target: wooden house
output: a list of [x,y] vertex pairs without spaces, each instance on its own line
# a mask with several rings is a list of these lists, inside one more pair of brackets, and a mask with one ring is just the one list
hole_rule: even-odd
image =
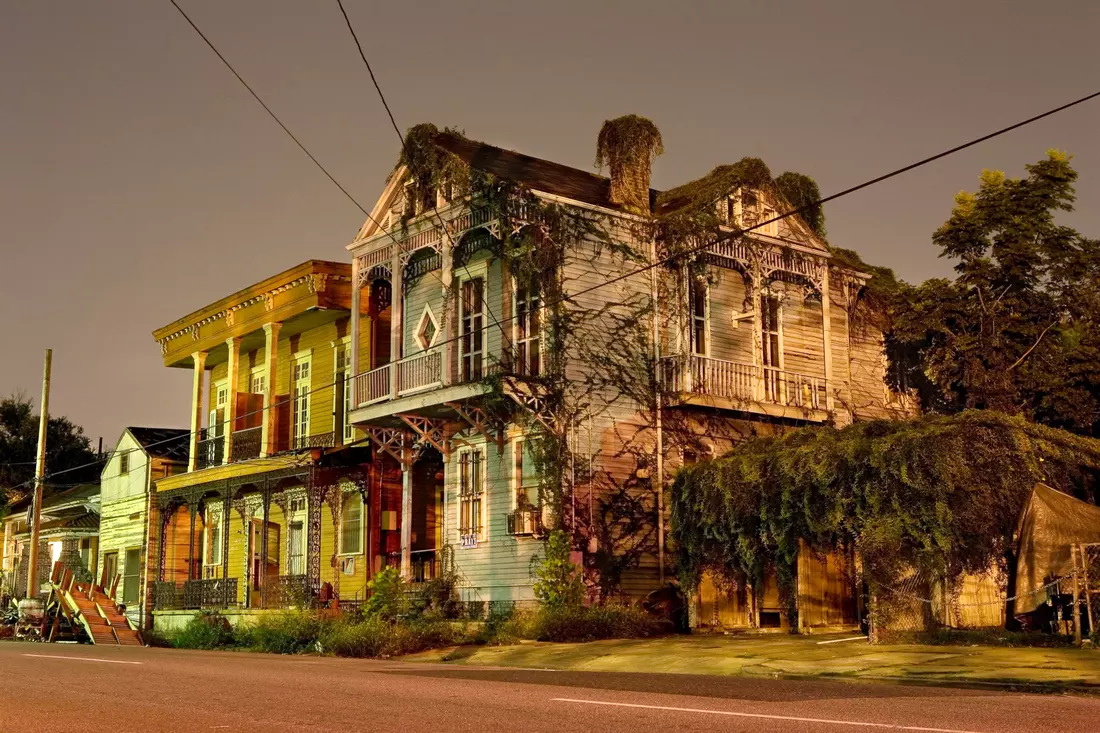
[[[649,164],[635,170],[612,161],[610,178],[430,129],[417,143],[428,153],[413,156],[431,171],[399,164],[352,244],[351,302],[370,316],[350,329],[355,378],[349,420],[400,473],[401,486],[400,565],[407,577],[422,575],[447,548],[467,601],[513,603],[533,599],[531,563],[542,551],[541,537],[554,526],[571,532],[575,554],[595,592],[639,597],[675,577],[665,544],[664,493],[678,464],[721,453],[749,435],[905,413],[909,404],[886,386],[883,336],[871,323],[854,323],[851,314],[869,275],[838,263],[831,248],[797,216],[771,221],[789,206],[768,182],[750,183],[723,170],[666,193],[649,188]],[[779,606],[765,590],[744,625],[758,625]],[[677,240],[676,225],[697,220],[699,210],[714,223]],[[700,203],[698,189],[714,195]]]
[[130,618],[142,629],[152,621],[148,611],[149,581],[147,560],[150,553],[156,554],[156,530],[152,528],[150,503],[153,499],[156,481],[186,470],[188,457],[188,431],[184,429],[128,427],[120,437],[101,473],[101,508],[98,562],[94,575],[95,579],[107,578],[106,588],[110,588],[116,576],[120,577],[114,600],[125,607]]
[[[395,554],[400,483],[371,461],[371,449],[349,422],[352,324],[350,270],[348,264],[310,260],[207,305],[154,332],[166,366],[192,370],[193,384],[184,471],[156,479],[152,500],[148,567],[156,627],[171,627],[201,607],[241,611],[303,605],[322,594],[336,594],[344,605],[363,600],[368,579]],[[369,358],[364,344],[359,359]]]
[[[37,576],[41,585],[45,588],[55,562],[60,562],[82,580],[90,580],[97,563],[100,519],[100,486],[96,484],[84,484],[68,488],[48,487],[44,489],[40,527]],[[12,504],[3,522],[3,542],[0,546],[0,598],[26,596],[31,530],[29,524],[31,498],[27,497]]]

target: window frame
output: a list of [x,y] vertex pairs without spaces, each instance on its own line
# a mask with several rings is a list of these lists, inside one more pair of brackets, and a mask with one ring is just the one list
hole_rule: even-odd
[[[476,265],[464,268],[464,276],[459,279],[457,304],[459,332],[458,341],[458,361],[460,378],[462,382],[478,381],[485,376],[488,350],[488,330],[485,325],[489,284],[487,266],[482,262],[480,267]],[[481,286],[481,306],[479,310],[466,315],[466,302],[465,291],[467,284],[480,280]],[[480,333],[480,350],[467,350],[467,320],[471,323],[469,332],[472,341],[473,336]],[[472,357],[469,371],[467,371],[467,355],[475,357],[481,355],[475,371]],[[476,320],[477,326],[473,326]]]
[[119,452],[119,458],[118,475],[119,477],[128,476],[130,472],[130,464],[129,455],[131,449],[124,449]]
[[[333,433],[339,444],[345,445],[354,441],[354,428],[350,420],[353,399],[354,385],[351,344],[349,336],[332,342],[334,371],[333,376],[334,391],[333,398]],[[335,389],[335,385],[342,384],[342,390]],[[341,370],[341,359],[344,363]],[[337,403],[342,401],[342,405]]]
[[[704,277],[689,275],[688,311],[689,329],[689,347],[692,355],[696,356],[707,357],[711,355],[711,310],[710,293],[711,289],[709,281]],[[700,316],[696,311],[697,288],[702,290],[703,311]],[[703,349],[698,349],[697,327],[701,326],[703,341]]]
[[[543,347],[544,322],[541,316],[542,304],[542,293],[537,279],[525,284],[513,277],[512,288],[512,311],[514,315],[512,329],[512,341],[516,359],[511,371],[523,376],[536,377],[541,375],[543,363]],[[533,343],[536,354],[534,358],[535,370],[531,370],[531,347]],[[521,302],[526,305],[522,315],[520,309]],[[528,295],[521,300],[520,293]]]
[[[295,449],[303,448],[311,434],[312,412],[312,383],[313,379],[312,358],[312,349],[298,352],[292,355],[290,379],[292,393],[291,408],[291,423],[292,427],[291,442]],[[299,372],[305,367],[306,374],[303,378]],[[299,390],[304,387],[304,391],[299,395]],[[301,433],[303,426],[305,432]]]
[[[123,565],[123,571],[121,575],[121,602],[124,604],[135,604],[140,602],[141,596],[142,556],[143,554],[141,546],[125,547],[122,553]],[[136,572],[131,575],[129,571],[130,567],[129,561],[131,552],[137,552],[137,563]],[[135,593],[133,599],[129,598],[126,593],[127,585],[127,581],[132,578],[135,585]]]
[[[249,382],[249,394],[258,394],[263,395],[266,390],[267,373],[266,366],[258,366],[250,369]],[[256,393],[255,389],[258,380],[260,383],[260,391]]]
[[[488,539],[487,514],[488,495],[486,477],[486,454],[482,446],[459,449],[457,457],[458,465],[456,490],[457,496],[456,506],[457,514],[456,526],[460,537],[460,545],[464,544],[462,540],[472,536],[478,544]],[[470,492],[466,491],[468,473],[464,470],[467,466],[477,466],[476,475],[470,478]],[[474,520],[473,513],[475,506],[477,510],[477,526],[464,526],[468,515],[470,520]],[[476,456],[476,460],[470,463],[470,456]]]
[[[220,507],[211,506],[206,508],[203,525],[203,565],[209,567],[220,567],[222,563],[222,558],[224,531],[222,512]],[[217,526],[217,542],[215,543],[214,530]]]
[[[365,538],[366,505],[361,494],[357,491],[344,492],[341,498],[341,505],[337,556],[342,557],[347,557],[364,555],[366,551]],[[360,510],[358,525],[358,550],[350,551],[345,548],[344,535],[345,526],[348,521],[346,517],[346,505],[353,500],[359,502]]]
[[[433,348],[437,343],[439,339],[441,331],[438,320],[435,316],[430,304],[425,304],[416,327],[413,332],[413,342],[419,347],[421,352],[425,352]],[[425,343],[421,336],[423,330],[428,322],[432,324],[434,332],[431,338]]]
[[[537,476],[532,476],[530,481],[524,481],[525,461],[530,457],[527,453],[528,436],[519,436],[513,440],[513,451],[511,463],[512,505],[513,510],[538,509],[541,505],[540,497],[538,496],[539,484]],[[526,504],[520,504],[520,495],[522,491]]]

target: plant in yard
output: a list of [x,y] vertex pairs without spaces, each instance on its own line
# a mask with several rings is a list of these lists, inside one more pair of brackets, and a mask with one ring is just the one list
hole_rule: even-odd
[[234,632],[227,618],[215,612],[204,611],[192,619],[180,630],[165,637],[171,645],[177,648],[196,649],[215,649],[234,645]]
[[535,581],[533,589],[536,598],[545,608],[556,608],[582,605],[585,589],[577,565],[572,561],[569,537],[564,531],[556,530],[547,537],[543,559],[533,558]]
[[404,614],[407,608],[407,600],[405,584],[396,568],[388,567],[378,572],[368,584],[370,596],[364,608],[365,616],[379,618],[388,621],[393,621]]

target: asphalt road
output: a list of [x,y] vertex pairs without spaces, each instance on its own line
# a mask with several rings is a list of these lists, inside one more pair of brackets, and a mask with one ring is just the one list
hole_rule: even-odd
[[737,732],[824,733],[901,730],[946,733],[1032,733],[1100,730],[1100,699],[841,682],[773,680],[672,675],[558,672],[237,653],[37,644],[0,642],[0,731],[146,733],[150,731],[461,731],[648,732],[720,730]]

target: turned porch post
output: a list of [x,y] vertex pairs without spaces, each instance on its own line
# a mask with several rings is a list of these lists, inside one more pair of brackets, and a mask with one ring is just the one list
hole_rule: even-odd
[[197,470],[199,437],[202,423],[204,380],[207,352],[202,351],[192,353],[193,365],[193,387],[188,468],[189,473]]
[[407,580],[411,577],[411,541],[412,519],[412,475],[411,466],[406,458],[402,463],[402,500],[400,536],[401,544],[401,557],[400,570],[401,576]]

